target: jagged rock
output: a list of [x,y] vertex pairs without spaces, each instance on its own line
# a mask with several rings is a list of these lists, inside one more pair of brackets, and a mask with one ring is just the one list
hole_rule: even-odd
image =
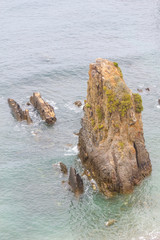
[[83,105],[82,104],[81,101],[77,101],[73,103],[75,104],[75,105],[79,107]]
[[27,110],[23,111],[20,107],[20,106],[17,102],[12,99],[8,99],[8,103],[12,111],[13,116],[15,117],[17,121],[21,121],[26,120],[28,124],[32,123],[32,119],[30,118],[29,111]]
[[149,88],[145,88],[146,91],[150,91],[150,89]]
[[61,162],[60,163],[60,167],[61,171],[65,174],[69,173],[68,172],[66,165]]
[[50,124],[54,124],[56,120],[54,109],[53,107],[44,101],[41,97],[40,93],[33,93],[33,96],[30,97],[30,101],[35,108],[36,108],[40,115],[43,121],[44,119],[46,123],[52,125]]
[[149,175],[152,169],[149,155],[146,149],[143,134],[143,126],[141,118],[141,112],[143,109],[141,98],[139,94],[133,94],[124,82],[122,73],[117,63],[115,63],[102,59],[97,59],[96,63],[90,64],[89,77],[87,93],[87,99],[84,108],[84,117],[82,120],[82,127],[79,136],[79,145],[80,157],[86,169],[90,171],[91,175],[95,180],[100,189],[105,195],[110,196],[117,192],[120,193],[127,193],[132,192],[135,185],[139,184],[144,177]]
[[70,169],[69,180],[69,184],[71,187],[72,191],[76,194],[82,194],[84,190],[83,183],[83,181],[80,175],[76,173],[76,170],[75,169],[71,167]]

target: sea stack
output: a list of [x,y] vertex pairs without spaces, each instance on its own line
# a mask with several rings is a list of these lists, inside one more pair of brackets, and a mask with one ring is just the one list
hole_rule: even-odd
[[36,92],[38,93],[33,93],[33,96],[30,97],[30,101],[32,105],[36,108],[42,119],[43,121],[44,119],[46,123],[50,125],[54,124],[56,122],[56,118],[55,114],[54,109],[53,107],[43,100],[40,94],[40,93]]
[[112,196],[116,193],[129,193],[133,191],[135,185],[138,185],[144,177],[149,175],[152,169],[149,155],[145,147],[145,143],[143,135],[143,126],[141,117],[141,113],[143,109],[141,96],[138,94],[133,94],[124,81],[122,73],[117,63],[102,59],[97,59],[95,63],[90,64],[88,85],[87,94],[87,100],[85,101],[84,112],[84,116],[82,120],[82,127],[79,134],[79,145],[80,157],[85,168],[90,171],[91,175],[97,183],[101,192],[102,192],[107,196]]

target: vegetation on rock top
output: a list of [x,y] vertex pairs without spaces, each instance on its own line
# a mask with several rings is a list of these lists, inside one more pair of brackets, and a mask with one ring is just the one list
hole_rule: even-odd
[[106,91],[107,99],[107,107],[109,112],[112,113],[116,111],[119,111],[122,117],[125,116],[125,115],[130,107],[131,107],[131,95],[129,93],[125,92],[124,91],[123,95],[121,99],[118,99],[113,91],[113,90],[110,89]]
[[141,113],[143,110],[142,100],[141,96],[137,93],[135,93],[134,95],[133,93],[135,105],[135,110],[137,113]]
[[114,66],[118,68],[118,63],[117,62],[113,62]]

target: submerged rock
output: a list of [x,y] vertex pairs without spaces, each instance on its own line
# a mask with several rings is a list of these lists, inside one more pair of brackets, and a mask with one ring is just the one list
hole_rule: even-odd
[[68,173],[68,169],[67,169],[66,165],[61,162],[60,163],[60,168],[63,173],[66,174]]
[[71,167],[70,169],[69,180],[69,184],[71,187],[72,191],[76,194],[82,194],[84,190],[83,183],[83,181],[80,175],[76,173],[76,170],[75,169]]
[[40,115],[43,121],[44,119],[46,123],[52,125],[50,124],[54,124],[56,120],[55,111],[54,113],[54,108],[42,99],[41,95],[39,94],[41,93],[33,93],[33,96],[30,97],[30,101],[35,108],[36,108]]
[[115,219],[111,219],[106,222],[106,226],[110,226],[114,224],[116,221]]
[[8,99],[8,103],[12,111],[13,116],[15,117],[17,121],[21,121],[26,120],[28,124],[32,123],[32,119],[30,118],[29,111],[27,110],[23,111],[18,103],[12,99]]
[[79,107],[83,105],[82,104],[81,101],[77,101],[73,103],[75,104],[75,105]]
[[107,196],[111,196],[115,193],[128,193],[133,191],[134,186],[140,183],[143,178],[151,173],[151,164],[149,155],[146,149],[143,134],[143,126],[141,118],[141,112],[143,109],[141,97],[139,94],[133,94],[131,90],[125,84],[122,73],[117,63],[115,63],[102,59],[97,59],[96,63],[90,64],[89,77],[87,93],[87,99],[84,108],[84,117],[82,120],[82,127],[79,136],[79,143],[80,157],[86,169],[88,169],[98,185],[100,190]]
[[143,92],[143,90],[141,89],[137,89],[138,92]]

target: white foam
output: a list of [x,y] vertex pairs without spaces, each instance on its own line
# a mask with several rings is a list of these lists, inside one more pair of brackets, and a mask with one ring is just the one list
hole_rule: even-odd
[[79,154],[78,153],[78,149],[77,145],[73,147],[66,150],[66,153],[63,155],[67,156],[71,156]]
[[56,102],[55,102],[52,100],[50,100],[46,99],[45,101],[50,104],[50,105],[54,107],[55,111],[56,110],[59,108],[56,106]]
[[67,108],[70,110],[76,112],[74,113],[78,113],[82,111],[83,109],[83,105],[82,105],[79,107],[77,107],[74,103],[70,102],[68,103],[66,103],[65,106]]
[[148,234],[149,235],[139,237],[139,240],[159,240],[160,238],[160,232],[154,231],[153,231]]
[[60,162],[58,162],[51,165],[54,167],[60,167]]

